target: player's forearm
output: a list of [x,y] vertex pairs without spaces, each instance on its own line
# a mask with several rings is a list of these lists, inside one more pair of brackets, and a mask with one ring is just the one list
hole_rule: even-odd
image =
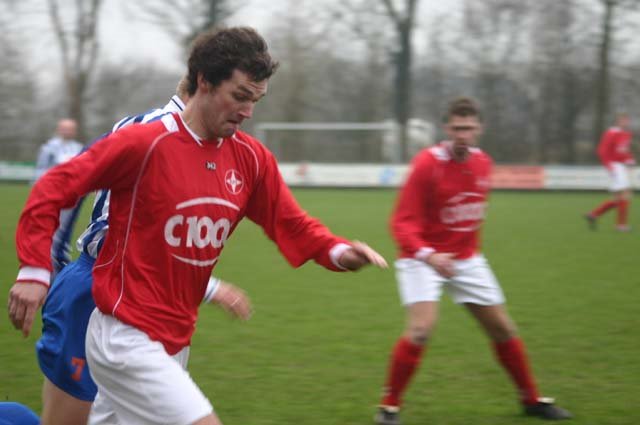
[[35,183],[19,220],[16,233],[16,249],[21,266],[29,266],[51,270],[51,248],[53,235],[59,224],[60,211],[66,206],[75,202],[77,198],[69,186],[73,186],[71,182],[66,182],[62,174],[53,170]]

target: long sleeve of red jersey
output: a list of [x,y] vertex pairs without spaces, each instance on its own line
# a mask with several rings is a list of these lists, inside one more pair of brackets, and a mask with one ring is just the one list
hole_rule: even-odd
[[115,133],[96,143],[91,148],[67,162],[51,169],[36,182],[32,189],[18,222],[16,234],[16,249],[21,268],[36,269],[41,270],[34,274],[19,274],[18,280],[36,280],[48,285],[49,275],[42,270],[51,271],[50,250],[52,237],[58,225],[60,209],[73,207],[83,195],[100,188],[116,188],[128,185],[137,177],[135,170],[142,160],[136,153],[144,152],[136,141],[126,137],[127,131]]
[[[246,216],[262,227],[269,238],[275,242],[283,255],[292,266],[298,267],[310,259],[330,270],[339,271],[344,270],[332,261],[331,249],[344,248],[348,241],[334,235],[318,220],[310,216],[299,206],[280,174],[274,157],[269,152],[264,152],[264,171],[259,175],[260,181],[249,202]],[[333,257],[337,257],[335,251]]]
[[409,254],[417,259],[423,259],[433,252],[433,248],[422,236],[428,214],[425,194],[429,187],[429,178],[433,165],[433,157],[423,150],[412,162],[410,171],[406,181],[400,191],[392,217],[390,225],[392,234],[401,252]]

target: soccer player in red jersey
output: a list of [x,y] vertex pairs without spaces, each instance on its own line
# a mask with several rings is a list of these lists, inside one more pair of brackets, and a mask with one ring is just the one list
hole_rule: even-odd
[[[256,103],[266,94],[268,81],[277,68],[262,37],[250,28],[229,28],[203,34],[196,41],[188,59],[189,101],[183,112],[167,115],[149,124],[128,126],[102,139],[80,155],[44,175],[33,188],[17,225],[16,246],[21,268],[9,298],[9,315],[15,327],[29,331],[35,312],[47,293],[51,264],[49,253],[59,209],[72,207],[83,194],[99,189],[110,189],[109,230],[94,265],[92,293],[96,306],[89,321],[86,337],[86,355],[98,392],[90,415],[89,424],[174,424],[221,425],[220,419],[185,368],[191,337],[213,267],[217,264],[224,245],[244,216],[259,224],[291,265],[298,267],[310,259],[332,271],[357,270],[368,264],[386,268],[386,261],[365,243],[340,238],[300,208],[281,177],[274,156],[257,140],[240,130],[240,124],[251,117]],[[238,307],[230,300],[229,308]]]
[[626,232],[630,230],[627,219],[629,207],[632,195],[629,166],[636,163],[631,150],[632,135],[629,129],[630,123],[630,116],[625,113],[619,113],[616,119],[616,125],[606,130],[600,141],[597,152],[602,164],[607,168],[611,181],[609,190],[614,194],[612,198],[605,201],[585,216],[591,229],[595,231],[597,218],[612,209],[617,209],[616,230]]
[[391,229],[399,250],[399,258],[395,264],[400,298],[407,311],[407,327],[392,350],[383,396],[374,420],[380,425],[398,425],[402,395],[420,363],[437,318],[438,303],[443,289],[447,290],[455,302],[464,305],[481,325],[491,340],[497,359],[506,370],[517,387],[525,414],[548,419],[563,419],[572,417],[567,411],[556,406],[551,399],[540,397],[528,362],[523,343],[517,335],[515,326],[504,307],[505,300],[502,291],[485,258],[480,252],[480,232],[488,199],[492,159],[476,146],[482,127],[480,111],[474,102],[466,97],[452,101],[444,118],[448,140],[423,150],[413,159],[410,174],[401,191],[391,219]]

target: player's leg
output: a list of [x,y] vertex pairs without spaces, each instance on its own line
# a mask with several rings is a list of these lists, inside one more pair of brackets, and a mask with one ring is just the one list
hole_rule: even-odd
[[503,305],[486,306],[471,304],[465,304],[469,310],[481,325],[492,341],[494,351],[499,362],[507,372],[517,388],[525,414],[551,420],[569,419],[573,416],[566,410],[555,405],[553,399],[540,397],[527,355],[524,343],[516,334],[515,326]]
[[407,306],[407,323],[403,334],[396,342],[391,353],[383,397],[380,404],[386,406],[400,407],[401,397],[418,367],[425,349],[428,338],[431,334],[437,318],[438,302],[428,301],[430,302],[417,302]]
[[620,203],[620,192],[629,187],[629,180],[628,171],[624,165],[620,163],[614,163],[609,171],[610,179],[610,184],[609,189],[612,194],[612,198],[608,199],[586,215],[585,216],[590,225],[591,229],[595,229],[596,221],[600,216],[612,209],[617,208],[618,210],[618,216],[620,219],[621,209],[625,209],[622,215],[626,215],[626,204]]
[[629,169],[625,164],[619,163],[615,163],[612,168],[613,172],[613,181],[611,189],[615,194],[615,198],[617,203],[617,210],[616,229],[619,231],[626,232],[630,230],[627,220],[629,203],[631,198],[631,182]]
[[586,218],[596,219],[610,210],[616,208],[618,204],[617,199],[613,198],[610,198],[604,201],[593,210],[587,214]]
[[632,193],[630,189],[626,189],[617,193],[616,197],[618,204],[616,227],[617,231],[626,232],[630,230],[630,226],[628,224],[628,211]]
[[90,375],[85,358],[85,339],[87,323],[91,312],[95,306],[91,294],[91,272],[94,261],[90,258],[81,256],[78,260],[65,267],[53,283],[42,311],[43,329],[42,335],[36,344],[36,353],[40,367],[45,377],[42,394],[43,402],[42,423],[46,425],[65,424],[63,425],[86,424],[91,403],[95,397],[96,387]]
[[499,362],[508,373],[516,386],[522,403],[526,405],[536,404],[539,397],[538,389],[531,371],[523,342],[516,334],[515,326],[506,311],[503,305],[486,306],[469,303],[465,305],[480,324],[491,340],[494,351]]
[[524,344],[517,334],[516,326],[504,307],[505,299],[499,284],[487,262],[483,256],[478,255],[468,260],[458,262],[457,274],[452,285],[451,293],[456,303],[464,304],[490,338],[494,351],[499,362],[509,375],[517,388],[520,400],[526,413],[548,419],[565,419],[571,417],[569,413],[545,399],[540,398],[536,383],[532,373]]
[[597,230],[597,222],[598,218],[610,210],[618,207],[619,204],[617,199],[614,197],[604,201],[594,209],[588,213],[583,216],[587,221],[588,225],[591,230]]
[[506,311],[504,307],[505,298],[497,280],[485,258],[481,254],[466,260],[456,262],[458,273],[450,286],[450,292],[454,302],[465,305],[482,327],[490,338],[500,363],[507,371],[518,388],[522,403],[535,403],[539,395],[533,377],[530,372],[523,344],[516,335],[516,328]]
[[406,309],[406,324],[403,334],[396,342],[390,356],[383,397],[380,402],[381,407],[375,418],[377,424],[392,425],[399,423],[398,412],[402,401],[402,397],[411,379],[416,372],[424,353],[427,341],[431,335],[437,321],[438,303],[441,295],[444,278],[429,266],[420,261],[409,259],[396,260],[396,274],[401,301]]
[[[92,315],[89,324],[86,343],[87,359],[91,367],[92,374],[99,389],[99,397],[111,407],[120,424],[128,425],[152,423],[157,424],[218,424],[219,420],[214,415],[212,406],[194,382],[184,367],[187,356],[184,351],[170,357],[160,342],[150,340],[146,334],[135,328],[127,325],[110,316],[102,314],[96,309]],[[92,425],[113,423],[99,420],[92,409],[89,422]]]
[[42,411],[41,420],[41,425],[86,425],[91,407],[91,401],[86,401],[78,399],[70,395],[53,384],[45,376],[42,392],[43,407]]
[[479,323],[490,339],[497,343],[505,342],[517,336],[517,332],[516,327],[505,309],[504,305],[479,305],[465,302],[465,306]]

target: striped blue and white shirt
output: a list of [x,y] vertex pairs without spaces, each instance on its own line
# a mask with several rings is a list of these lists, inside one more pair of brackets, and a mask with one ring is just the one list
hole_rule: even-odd
[[[77,241],[76,246],[78,250],[95,258],[96,258],[102,246],[108,227],[109,191],[103,190],[96,193],[90,224]],[[153,109],[142,114],[138,115],[125,117],[113,126],[112,133],[128,125],[148,123],[157,120],[163,116],[170,113],[183,111],[185,106],[181,99],[175,94],[168,103],[162,109]]]
[[[57,136],[50,139],[44,144],[40,148],[37,160],[33,183],[37,180],[51,168],[67,161],[78,154],[83,150],[83,145],[75,140],[66,140]],[[59,218],[59,226],[54,235],[51,247],[51,254],[54,277],[71,259],[71,247],[69,242],[71,237],[71,233],[77,217],[78,212],[82,204],[82,199],[78,204],[76,208],[64,209],[61,212]]]
[[81,152],[84,146],[76,140],[65,140],[57,136],[50,139],[40,147],[36,164],[36,168],[34,177],[34,181],[38,179],[49,169],[57,165],[65,162],[72,158]]

